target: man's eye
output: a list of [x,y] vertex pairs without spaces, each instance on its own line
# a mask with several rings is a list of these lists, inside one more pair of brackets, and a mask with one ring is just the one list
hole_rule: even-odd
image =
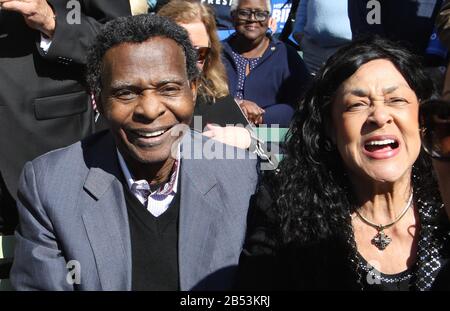
[[180,89],[179,87],[173,86],[166,86],[160,89],[160,93],[164,95],[177,95],[179,93]]
[[115,97],[119,99],[126,100],[132,99],[136,97],[137,95],[136,93],[130,90],[122,90],[115,93]]

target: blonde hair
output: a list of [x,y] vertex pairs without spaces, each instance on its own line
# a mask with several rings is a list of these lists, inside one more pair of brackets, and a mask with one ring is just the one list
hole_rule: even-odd
[[192,1],[174,0],[169,2],[160,9],[157,14],[171,19],[177,23],[189,24],[198,21],[204,24],[208,34],[211,46],[210,52],[203,68],[199,89],[199,93],[204,96],[215,98],[223,97],[229,94],[225,67],[221,60],[222,47],[218,37],[214,13],[210,7],[197,1]]

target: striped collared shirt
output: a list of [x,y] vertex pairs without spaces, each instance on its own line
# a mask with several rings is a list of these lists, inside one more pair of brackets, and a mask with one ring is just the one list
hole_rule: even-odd
[[169,181],[162,185],[156,190],[152,192],[149,183],[145,180],[135,180],[131,174],[131,173],[118,149],[117,152],[120,165],[130,190],[135,196],[147,209],[150,213],[157,217],[164,213],[168,208],[173,199],[174,198],[178,188],[178,180],[180,157],[180,149],[178,149],[177,158],[174,163]]

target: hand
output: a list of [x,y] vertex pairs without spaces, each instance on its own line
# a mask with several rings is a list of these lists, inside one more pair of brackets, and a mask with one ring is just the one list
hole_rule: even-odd
[[224,127],[208,124],[207,129],[203,134],[203,135],[214,139],[222,143],[237,147],[242,149],[246,149],[250,146],[251,142],[251,137],[249,132],[246,128],[234,126],[230,126]]
[[242,110],[249,121],[256,125],[261,124],[263,121],[263,115],[265,112],[265,110],[261,108],[255,103],[251,101],[245,100],[238,100],[239,105]]
[[30,28],[35,29],[41,32],[50,38],[53,36],[55,30],[56,24],[53,10],[46,0],[0,0],[0,5],[3,10],[7,10],[17,12],[23,15],[26,23]]

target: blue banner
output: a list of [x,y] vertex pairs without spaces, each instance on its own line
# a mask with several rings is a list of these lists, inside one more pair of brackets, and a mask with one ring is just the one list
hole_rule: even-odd
[[287,4],[286,5],[286,0],[272,0],[272,18],[274,18],[277,22],[277,29],[276,33],[281,33],[282,30],[289,16],[290,11],[291,7],[291,3]]

